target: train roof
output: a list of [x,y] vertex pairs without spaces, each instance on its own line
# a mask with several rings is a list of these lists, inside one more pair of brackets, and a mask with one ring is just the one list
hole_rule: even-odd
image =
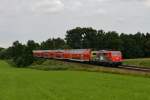
[[121,51],[109,50],[99,50],[99,52],[103,53],[114,52],[119,52]]

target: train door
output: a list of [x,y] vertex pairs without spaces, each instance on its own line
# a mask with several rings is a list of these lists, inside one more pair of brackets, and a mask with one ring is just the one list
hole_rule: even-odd
[[93,61],[97,61],[97,55],[98,51],[92,51],[91,54],[91,60]]

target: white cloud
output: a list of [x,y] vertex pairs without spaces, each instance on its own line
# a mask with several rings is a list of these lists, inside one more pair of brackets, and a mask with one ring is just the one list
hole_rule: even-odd
[[106,14],[107,12],[107,11],[101,8],[100,8],[96,10],[96,13],[99,14]]
[[150,7],[150,0],[145,0],[144,3],[146,6]]
[[150,0],[0,0],[0,46],[6,46],[10,45],[13,41],[18,39],[21,41],[32,39],[39,41],[45,40],[46,39],[50,37],[59,37],[57,36],[64,37],[65,35],[65,31],[71,28],[73,28],[77,26],[88,26],[95,27],[98,29],[104,28],[102,29],[107,30],[114,30],[122,32],[135,32],[140,29],[143,32],[150,32],[150,19],[149,21],[150,14],[150,10],[146,8],[150,6]]
[[123,23],[126,19],[123,17],[118,17],[116,21],[119,23]]
[[60,11],[63,10],[64,6],[64,4],[59,0],[42,0],[38,2],[35,2],[32,7],[32,11],[36,13],[55,13]]
[[67,10],[74,10],[72,11],[79,10],[83,5],[84,4],[80,1],[71,1],[67,3],[66,2],[66,6],[65,4]]
[[[96,0],[94,1],[101,2],[105,2],[109,0]],[[92,1],[93,0],[91,0],[91,1]]]
[[65,2],[65,11],[69,11],[69,14],[71,10],[71,13],[76,13],[78,17],[79,16],[93,16],[99,14],[101,14],[102,15],[107,13],[107,11],[103,6],[103,4],[107,2],[109,0],[72,0]]

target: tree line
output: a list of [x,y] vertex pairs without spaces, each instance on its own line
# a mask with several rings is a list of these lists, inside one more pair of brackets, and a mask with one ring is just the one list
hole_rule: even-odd
[[77,27],[77,28],[72,29],[67,31],[66,34],[65,39],[57,38],[49,38],[48,40],[44,41],[41,43],[37,43],[33,40],[27,40],[29,41],[25,44],[23,44],[18,41],[13,42],[12,46],[8,47],[10,48],[3,49],[5,48],[0,48],[0,58],[3,59],[11,59],[14,64],[19,67],[24,67],[29,65],[33,63],[34,60],[36,60],[32,55],[32,50],[37,50],[42,49],[40,50],[59,49],[84,49],[89,48],[93,50],[118,50],[122,51],[124,59],[125,58],[133,58],[150,57],[150,33],[144,33],[138,32],[134,34],[117,33],[116,31],[110,31],[106,32],[103,30],[97,30],[90,27],[86,28]]
[[72,48],[90,48],[94,50],[118,50],[122,51],[124,58],[137,58],[146,57],[150,57],[150,33],[144,33],[138,32],[134,34],[117,33],[116,31],[110,31],[106,32],[103,30],[96,30],[92,28],[83,28],[77,27],[77,28],[67,31],[66,38],[65,37],[67,44],[68,45]]

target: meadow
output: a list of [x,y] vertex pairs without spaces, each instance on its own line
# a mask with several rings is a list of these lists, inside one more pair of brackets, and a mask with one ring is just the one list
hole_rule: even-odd
[[4,61],[0,61],[0,100],[150,100],[150,78],[133,76],[125,75],[114,74],[98,72],[73,71],[47,71],[31,69],[17,68],[12,67]]
[[124,60],[124,64],[131,65],[135,65],[141,67],[150,67],[150,58],[140,58],[138,59],[126,59]]

